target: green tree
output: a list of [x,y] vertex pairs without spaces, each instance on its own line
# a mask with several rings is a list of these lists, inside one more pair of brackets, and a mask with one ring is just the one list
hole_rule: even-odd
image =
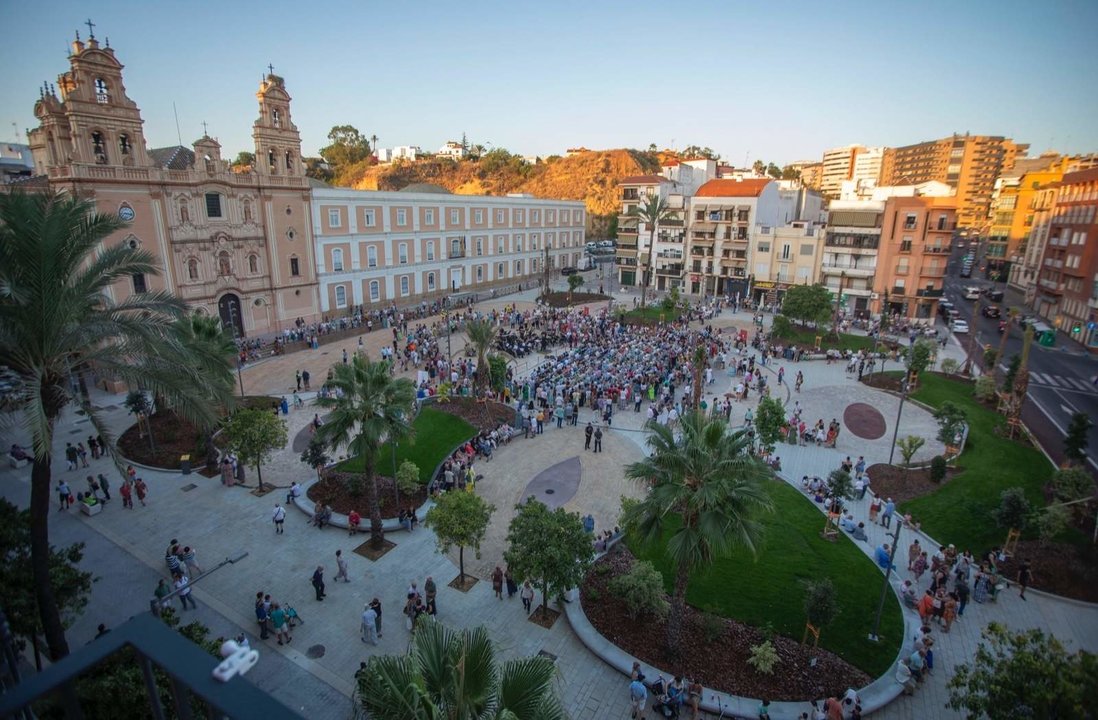
[[406,495],[412,495],[420,488],[421,484],[419,479],[420,471],[419,467],[415,462],[406,459],[400,465],[396,472],[394,480],[398,490]]
[[321,472],[326,465],[330,462],[330,458],[327,452],[327,448],[324,442],[314,435],[311,439],[307,447],[301,454],[300,458],[301,462],[314,469],[319,480],[321,477]]
[[1031,510],[1031,505],[1025,494],[1024,489],[1019,487],[1004,489],[1000,494],[1000,504],[993,514],[997,525],[1004,529],[1012,529],[1023,530],[1028,523]]
[[974,384],[973,395],[979,400],[983,402],[988,402],[996,397],[997,389],[997,385],[993,375],[985,374],[977,378]]
[[284,447],[289,439],[286,424],[275,414],[267,410],[244,408],[236,411],[223,426],[222,433],[226,447],[238,456],[239,461],[256,468],[259,491],[263,490],[261,468],[273,452]]
[[173,329],[186,361],[193,366],[192,372],[204,378],[203,390],[207,401],[216,407],[231,403],[236,383],[234,375],[237,362],[238,349],[234,340],[218,318],[192,313],[175,321]]
[[772,162],[767,165],[766,174],[775,179],[780,179],[783,173],[782,168]]
[[474,493],[456,491],[443,493],[426,515],[424,523],[435,531],[438,549],[442,553],[448,553],[453,545],[459,548],[459,580],[463,585],[465,580],[464,565],[464,548],[471,547],[479,559],[481,545],[491,518],[496,508]]
[[945,445],[954,446],[967,421],[967,415],[961,407],[950,401],[944,401],[933,414],[940,428],[936,438]]
[[[30,513],[26,510],[21,511],[5,499],[0,498],[0,604],[12,632],[16,636],[28,640],[32,643],[37,669],[41,669],[38,638],[41,626],[34,595],[26,590],[33,585],[33,574],[31,562],[31,528]],[[50,546],[49,571],[53,593],[66,629],[81,614],[86,606],[94,579],[91,573],[82,571],[79,566],[83,558],[83,542],[59,549]]]
[[789,318],[783,314],[775,315],[771,323],[770,333],[773,338],[788,338],[792,337],[795,331]]
[[841,468],[837,468],[829,473],[827,481],[828,489],[830,495],[837,498],[848,499],[852,498],[854,494],[853,480],[850,473]]
[[789,165],[782,168],[781,179],[786,180],[795,180],[799,181],[801,178],[801,171],[799,168]]
[[327,183],[331,182],[335,178],[330,165],[323,158],[317,157],[304,157],[303,161],[305,165],[305,176]]
[[760,159],[753,162],[752,168],[755,174],[759,176],[763,176],[767,167],[767,163]]
[[254,167],[255,163],[255,154],[247,151],[240,151],[232,163],[233,168]]
[[931,462],[929,474],[931,482],[938,483],[945,479],[948,467],[945,457],[941,455],[936,455]]
[[911,461],[914,456],[925,444],[925,439],[919,436],[909,435],[901,439],[897,444],[903,459],[903,464],[905,469],[905,473],[910,469]]
[[982,639],[971,661],[958,665],[948,684],[950,709],[966,712],[968,718],[993,718],[1005,720],[1054,720],[1061,718],[1089,718],[1098,704],[1098,662],[1093,654],[1082,651],[1069,651],[1055,638],[1037,629],[1013,631],[998,623],[991,623],[982,631]]
[[362,135],[354,126],[348,125],[334,126],[328,134],[330,144],[320,149],[319,154],[329,165],[334,173],[338,175],[341,170],[351,165],[368,159],[371,154],[371,150],[368,138]]
[[929,367],[934,348],[934,343],[926,339],[919,339],[909,347],[906,356],[907,379],[909,380],[914,376],[920,375]]
[[[70,652],[50,578],[49,512],[51,499],[52,455],[57,422],[66,406],[75,403],[109,444],[114,437],[85,392],[73,390],[73,380],[82,388],[90,369],[163,397],[175,411],[201,428],[211,427],[217,418],[206,398],[206,379],[195,372],[172,330],[174,320],[185,315],[185,303],[167,292],[155,290],[124,296],[125,290],[138,275],[143,279],[157,275],[160,264],[150,253],[108,239],[126,226],[116,215],[95,213],[94,201],[57,193],[0,193],[0,365],[8,367],[16,382],[7,407],[21,415],[34,457],[30,499],[33,590],[52,659],[57,660]],[[113,300],[121,288],[124,299]]]
[[840,608],[837,599],[837,592],[830,578],[824,577],[817,580],[804,582],[806,592],[804,607],[808,622],[818,629],[822,628],[831,623],[838,614]]
[[155,450],[155,441],[153,435],[151,423],[151,417],[154,407],[151,397],[146,392],[139,390],[133,390],[128,393],[122,404],[136,417],[140,437],[148,433],[150,449]]
[[833,299],[831,291],[821,284],[814,285],[794,285],[787,290],[782,301],[782,314],[793,320],[797,321],[802,327],[809,323],[818,324],[825,323],[830,316],[833,305],[838,299]]
[[669,206],[666,200],[657,193],[644,196],[637,205],[626,214],[636,218],[647,225],[649,232],[648,255],[642,277],[642,287],[641,308],[646,307],[647,293],[652,281],[655,250],[655,240],[659,224],[664,221],[678,218],[678,213]]
[[569,302],[571,305],[573,292],[584,284],[584,279],[579,273],[568,276],[569,296]]
[[417,624],[408,654],[404,656],[380,655],[371,656],[364,671],[358,676],[355,696],[361,713],[377,720],[562,720],[567,717],[553,689],[557,671],[552,659],[540,656],[512,659],[498,666],[488,631],[482,627],[452,631],[431,618]]
[[609,584],[609,589],[625,603],[630,619],[637,620],[643,613],[649,613],[659,618],[666,617],[670,607],[663,588],[663,577],[650,560],[636,561],[627,572],[614,578]]
[[498,393],[502,393],[507,383],[507,377],[508,363],[506,358],[502,354],[495,353],[488,356],[488,365],[491,376],[491,387]]
[[373,362],[356,355],[349,364],[334,365],[331,379],[327,383],[335,392],[316,401],[319,407],[331,411],[329,417],[317,433],[326,446],[333,450],[345,445],[349,454],[363,457],[366,493],[370,516],[372,546],[376,549],[383,547],[384,537],[377,482],[377,466],[380,447],[386,440],[402,442],[414,434],[410,422],[416,390],[409,379],[391,377],[388,362]]
[[755,430],[760,443],[767,453],[771,452],[783,436],[786,421],[783,403],[776,398],[768,396],[761,399],[756,410],[754,421]]
[[1075,467],[1069,467],[1055,472],[1049,482],[1049,489],[1055,502],[1066,503],[1094,496],[1094,480],[1085,468]]
[[1016,378],[1021,365],[1022,359],[1021,355],[1015,353],[1011,358],[1004,376],[1002,388],[1003,392],[1010,392],[1013,390]]
[[550,512],[545,504],[531,497],[524,503],[516,506],[516,513],[510,523],[507,538],[508,547],[504,554],[505,560],[516,577],[533,581],[542,591],[542,603],[540,611],[544,617],[547,613],[550,594],[562,594],[569,589],[578,585],[586,573],[593,559],[594,551],[590,536],[585,531],[579,515],[560,508]]
[[477,355],[477,369],[475,377],[477,392],[482,394],[490,385],[489,375],[490,367],[487,361],[487,353],[494,345],[498,336],[498,329],[491,319],[485,317],[471,320],[466,323],[466,334],[469,344],[473,346]]
[[1063,443],[1064,454],[1071,462],[1080,464],[1085,462],[1088,443],[1088,432],[1094,426],[1087,413],[1077,412],[1072,415]]
[[628,506],[623,517],[626,528],[646,544],[666,543],[666,552],[675,569],[666,641],[668,651],[676,654],[680,646],[688,580],[692,574],[704,571],[717,558],[725,557],[737,546],[747,547],[753,554],[763,531],[756,519],[758,513],[771,509],[771,502],[763,484],[771,475],[770,469],[751,452],[751,443],[744,431],[729,433],[723,418],[707,418],[704,413],[692,410],[683,414],[680,433],[657,423],[649,423],[647,442],[651,452],[647,458],[626,467],[626,477],[645,484],[649,488],[644,500]]

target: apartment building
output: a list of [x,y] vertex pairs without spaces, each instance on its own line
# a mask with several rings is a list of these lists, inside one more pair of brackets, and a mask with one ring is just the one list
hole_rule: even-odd
[[874,283],[886,200],[866,200],[856,201],[834,200],[829,205],[818,280],[838,296],[844,293],[847,297],[847,312],[862,317],[879,310],[872,303],[874,299]]
[[540,280],[547,261],[551,269],[578,264],[584,250],[585,206],[580,202],[536,199],[530,196],[484,196],[454,195],[437,186],[414,185],[401,192],[379,192],[329,188],[311,190],[312,227],[315,240],[321,311],[334,314],[352,305],[405,304],[471,292],[489,292],[492,288]]
[[803,186],[820,191],[822,185],[823,165],[819,162],[803,164],[800,168],[800,179]]
[[1051,183],[1036,190],[1030,202],[1029,210],[1033,215],[1033,222],[1025,242],[1019,249],[1020,261],[1011,264],[1008,282],[1011,286],[1024,292],[1026,306],[1033,307],[1037,293],[1037,281],[1048,238],[1056,197],[1058,183]]
[[877,299],[878,312],[887,312],[909,318],[928,319],[936,317],[938,301],[942,296],[953,232],[956,226],[957,211],[954,197],[897,196],[889,197],[884,206],[876,272],[873,281],[873,289]]
[[[686,199],[679,183],[661,174],[625,177],[619,184],[621,192],[621,213],[618,219],[618,240],[615,259],[615,270],[619,284],[625,286],[648,287],[660,291],[682,286],[685,269],[686,237]],[[649,197],[660,197],[674,212],[673,216],[660,222],[653,233],[653,228],[630,213]],[[652,266],[650,276],[649,271],[650,257]]]
[[987,227],[995,181],[1003,171],[1012,168],[1016,157],[1024,155],[1029,146],[1001,136],[984,136],[964,134],[885,150],[882,161],[880,184],[888,186],[917,184],[929,181],[945,182],[956,189],[959,227],[980,230]]
[[1034,307],[1040,315],[1091,350],[1098,350],[1098,243],[1093,241],[1098,235],[1098,167],[1066,174],[1055,189],[1055,201],[1038,279]]
[[788,225],[760,228],[751,241],[749,252],[751,273],[753,277],[750,291],[752,299],[757,303],[770,303],[779,302],[786,291],[794,285],[814,284],[818,281],[823,254],[824,231],[820,223],[796,221]]
[[392,148],[381,148],[376,150],[376,156],[379,163],[390,163],[399,160],[404,160],[415,161],[422,151],[418,146],[397,146]]
[[839,198],[845,184],[850,183],[855,187],[871,189],[877,185],[879,180],[884,148],[878,147],[869,148],[855,144],[825,151],[823,155],[819,188],[822,193],[830,198]]
[[1059,181],[1070,164],[1070,159],[1053,154],[1034,158],[1018,159],[1013,169],[1002,174],[996,181],[992,201],[987,241],[985,276],[993,280],[1008,280],[1019,275],[1012,270],[1019,263],[1026,252],[1026,245],[1036,217],[1033,206],[1041,188]]

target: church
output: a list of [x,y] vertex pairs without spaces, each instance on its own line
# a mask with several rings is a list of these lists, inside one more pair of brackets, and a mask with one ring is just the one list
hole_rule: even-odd
[[146,148],[140,109],[126,94],[121,65],[113,49],[90,33],[85,43],[77,36],[71,47],[68,71],[60,75],[56,86],[44,83],[34,110],[39,125],[28,133],[36,177],[27,184],[46,182],[50,188],[93,200],[99,212],[118,215],[129,225],[106,243],[120,242],[151,252],[163,269],[158,277],[135,275],[112,286],[113,301],[120,302],[135,293],[165,289],[182,298],[198,312],[216,316],[238,337],[260,336],[291,327],[299,319],[311,324],[321,317],[310,214],[310,181],[304,173],[299,132],[291,120],[289,96],[283,78],[269,72],[256,92],[260,113],[253,126],[254,166],[237,173],[221,155],[220,143],[206,134],[188,147]]

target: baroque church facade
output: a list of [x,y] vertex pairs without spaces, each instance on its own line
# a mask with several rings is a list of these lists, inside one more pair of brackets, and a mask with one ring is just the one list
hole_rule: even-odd
[[310,213],[310,184],[304,173],[299,134],[290,117],[290,98],[283,79],[270,71],[258,89],[259,116],[253,126],[255,161],[250,171],[234,172],[216,140],[205,134],[188,148],[182,146],[148,149],[139,106],[125,94],[121,65],[111,47],[91,36],[83,43],[78,36],[72,44],[69,70],[59,76],[57,86],[44,84],[34,110],[39,126],[28,133],[36,174],[55,189],[93,200],[99,212],[119,215],[129,226],[106,240],[106,244],[124,243],[150,252],[161,266],[160,276],[136,275],[111,287],[115,302],[145,291],[168,290],[185,300],[197,312],[216,316],[239,337],[254,336],[289,328],[299,319],[312,323],[321,317]]

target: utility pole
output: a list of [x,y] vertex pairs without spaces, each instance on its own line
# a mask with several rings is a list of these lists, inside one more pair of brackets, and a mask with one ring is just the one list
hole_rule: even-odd
[[900,517],[893,518],[896,522],[895,533],[891,536],[892,542],[890,549],[888,566],[885,570],[884,575],[884,580],[878,606],[876,613],[872,632],[868,636],[870,640],[876,642],[880,640],[878,633],[879,631],[880,621],[889,585],[889,581],[892,571],[892,566],[897,550],[900,532],[902,527],[902,521]]

